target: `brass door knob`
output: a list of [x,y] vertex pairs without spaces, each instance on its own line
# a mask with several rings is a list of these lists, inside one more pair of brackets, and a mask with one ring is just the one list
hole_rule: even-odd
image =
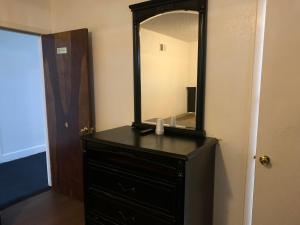
[[263,156],[259,157],[259,160],[262,165],[266,166],[270,165],[271,160],[269,156]]
[[87,127],[85,127],[80,130],[81,135],[90,134],[94,132],[94,128],[93,127],[89,128]]
[[80,132],[82,134],[87,134],[89,130],[87,127],[85,127],[81,129]]

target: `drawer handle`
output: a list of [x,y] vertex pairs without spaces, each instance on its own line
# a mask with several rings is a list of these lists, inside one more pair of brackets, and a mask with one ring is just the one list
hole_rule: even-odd
[[123,156],[132,157],[136,158],[136,154],[132,152],[127,152],[119,151],[115,151],[116,153]]
[[128,217],[124,215],[126,214],[121,211],[118,211],[118,213],[121,217],[121,218],[125,224],[125,225],[129,224],[131,224],[126,222],[130,221],[134,222],[135,221],[135,217],[133,216],[129,217],[131,216]]
[[134,187],[125,187],[122,183],[118,182],[117,184],[120,188],[122,191],[123,192],[125,193],[130,192],[136,192],[136,188]]

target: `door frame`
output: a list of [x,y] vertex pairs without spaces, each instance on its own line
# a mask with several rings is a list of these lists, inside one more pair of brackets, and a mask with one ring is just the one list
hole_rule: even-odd
[[43,107],[45,122],[45,126],[44,124],[46,139],[45,137],[46,143],[46,158],[47,170],[47,174],[48,186],[52,187],[52,178],[51,167],[50,150],[49,145],[48,126],[47,116],[46,101],[46,95],[45,82],[44,65],[43,60],[42,41],[42,37],[41,35],[37,35],[39,36],[39,44],[41,61],[40,61],[42,65],[41,66],[42,81],[43,97]]
[[51,170],[50,153],[49,145],[48,128],[47,116],[46,101],[45,83],[44,68],[43,60],[42,41],[42,36],[43,34],[30,31],[22,30],[17,29],[13,28],[6,27],[0,26],[0,29],[19,33],[23,34],[27,34],[37,36],[39,37],[39,48],[41,60],[41,69],[40,73],[42,76],[42,80],[43,100],[43,110],[45,121],[44,129],[45,129],[45,140],[46,149],[45,154],[46,152],[46,158],[47,174],[48,186],[51,187],[52,185],[52,177]]
[[257,8],[255,36],[254,59],[252,79],[251,102],[250,114],[249,139],[246,178],[245,192],[244,211],[244,225],[252,225],[253,211],[254,186],[255,180],[255,176],[256,156],[258,136],[259,120],[260,101],[262,76],[263,58],[264,53],[265,33],[266,18],[267,10],[267,6],[268,0],[257,0]]

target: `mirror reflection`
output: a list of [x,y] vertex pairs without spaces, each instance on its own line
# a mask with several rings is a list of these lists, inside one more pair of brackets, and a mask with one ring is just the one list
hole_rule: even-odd
[[168,126],[187,128],[195,128],[196,120],[196,97],[197,75],[198,51],[198,30],[199,16],[198,12],[186,11],[174,11],[176,12],[162,14],[154,17],[144,22],[140,26],[140,40],[141,72],[141,93],[142,121],[145,123],[155,123],[158,118],[164,119],[164,124]]

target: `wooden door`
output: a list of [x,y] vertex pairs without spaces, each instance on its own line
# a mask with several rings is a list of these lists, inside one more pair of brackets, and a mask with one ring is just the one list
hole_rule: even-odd
[[80,29],[61,33],[46,35],[42,36],[42,44],[44,64],[46,95],[47,115],[49,139],[52,179],[53,190],[79,199],[83,199],[83,179],[82,152],[80,140],[80,130],[93,127],[91,97],[91,81],[88,68],[88,29]]
[[[300,16],[300,0],[289,0],[285,1],[277,0],[272,0],[267,2],[266,20],[265,41],[262,76],[260,110],[256,167],[255,180],[253,218],[253,225],[300,225],[300,125],[300,63],[299,59],[300,45],[300,28],[299,24]],[[265,155],[269,156],[271,161],[266,165],[261,164],[258,158]]]

